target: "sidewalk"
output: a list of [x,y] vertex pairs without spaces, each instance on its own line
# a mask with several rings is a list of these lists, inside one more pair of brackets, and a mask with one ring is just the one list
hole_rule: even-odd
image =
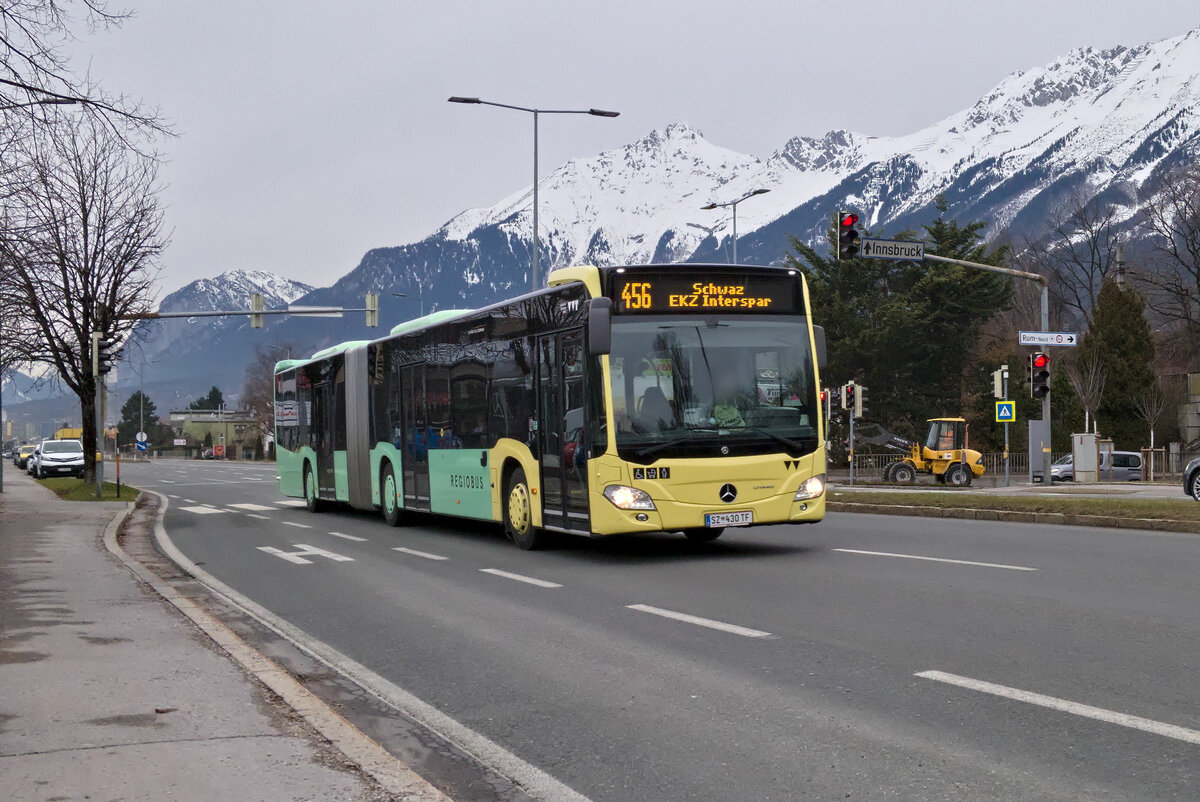
[[15,470],[6,470],[0,502],[0,790],[4,800],[367,800],[387,797],[344,766],[344,760],[306,725],[287,715],[271,697],[216,648],[189,622],[138,581],[101,543],[101,531],[126,505],[110,503],[63,502]]

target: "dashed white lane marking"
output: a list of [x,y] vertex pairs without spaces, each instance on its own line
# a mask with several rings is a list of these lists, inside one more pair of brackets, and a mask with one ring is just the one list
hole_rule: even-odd
[[935,670],[916,672],[915,676],[1044,707],[1195,744],[1200,746],[1200,731],[1195,730],[1045,695]]
[[253,518],[261,520],[270,520],[269,516],[267,516],[255,513],[244,513],[248,517]]
[[172,494],[167,494],[169,498],[174,499],[178,499],[181,497],[180,496]]
[[355,542],[367,542],[367,539],[362,537],[331,531],[328,534],[332,536]]
[[836,548],[831,551],[854,554],[910,559],[915,560],[955,564],[1020,571],[1036,571],[1038,568],[1022,566],[952,559],[905,554],[840,548]]
[[193,499],[187,498],[182,499],[187,503],[192,504],[196,503]]
[[174,484],[176,483],[172,480],[160,479],[161,483],[166,484]]
[[191,512],[191,513],[203,515],[219,513],[225,513],[226,510],[209,506],[200,506],[181,507],[180,510]]
[[420,557],[431,560],[442,561],[447,560],[447,557],[404,547],[394,547],[393,550],[414,556]]
[[337,554],[329,551],[305,544],[293,544],[298,551],[286,552],[274,547],[257,547],[260,550],[296,564],[312,564],[311,560],[305,559],[306,557],[319,556],[338,562],[347,561],[353,561],[353,558]]
[[647,613],[678,621],[684,622],[750,638],[766,638],[773,637],[772,633],[678,612],[642,604],[627,605],[628,609]]
[[312,525],[301,523],[289,521],[282,521],[281,524],[297,528],[301,528],[308,529],[312,528]]
[[227,504],[228,507],[234,508],[242,510],[255,512],[272,511],[276,509],[275,507],[251,503],[239,503],[235,504]]
[[485,569],[479,569],[481,572],[545,588],[558,588],[563,586],[561,584],[508,572],[499,569],[487,568]]
[[274,502],[274,504],[278,506],[299,507],[306,506],[305,501],[298,499],[286,499]]

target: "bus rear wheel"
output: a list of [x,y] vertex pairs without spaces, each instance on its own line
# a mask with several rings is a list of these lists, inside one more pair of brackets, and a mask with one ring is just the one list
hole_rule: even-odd
[[723,534],[725,528],[719,527],[704,527],[702,528],[692,528],[683,530],[683,533],[688,540],[695,543],[705,543],[714,541]]
[[509,478],[505,491],[504,520],[506,534],[519,549],[526,550],[533,550],[543,546],[546,536],[534,527],[532,512],[532,496],[523,468],[518,467]]
[[389,463],[382,472],[381,491],[381,509],[385,521],[389,526],[396,527],[401,523],[401,510],[398,500],[397,484],[393,466]]
[[304,471],[303,484],[305,505],[309,512],[321,512],[323,507],[318,491],[315,478],[315,474],[310,465],[306,464]]

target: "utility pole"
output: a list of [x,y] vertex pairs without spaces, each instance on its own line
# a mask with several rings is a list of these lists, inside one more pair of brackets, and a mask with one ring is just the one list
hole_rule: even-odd
[[[1040,331],[1049,331],[1049,319],[1048,279],[1044,276],[1034,273],[941,256],[925,252],[924,259],[992,272],[1038,282],[1040,286]],[[1050,397],[1048,393],[1042,400],[1042,418],[1045,434],[1040,461],[1043,481],[1049,483],[1051,454],[1050,443],[1051,434],[1050,405]],[[1035,455],[1031,452],[1029,458],[1030,472],[1032,477]]]
[[[1009,428],[1010,424],[1006,421],[1004,424],[1004,453],[1005,487],[1010,486],[1010,457]],[[1003,400],[1009,400],[1008,389],[1009,370],[1007,365],[1002,365],[1000,369],[1001,371]]]

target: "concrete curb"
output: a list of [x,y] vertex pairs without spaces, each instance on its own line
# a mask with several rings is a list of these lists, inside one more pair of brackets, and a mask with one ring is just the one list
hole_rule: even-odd
[[827,501],[825,510],[834,512],[863,513],[1008,522],[1138,529],[1144,530],[1200,534],[1200,522],[1168,519],[1122,518],[1107,516],[965,508],[948,508],[908,505],[887,505],[857,502]]
[[[225,625],[176,590],[127,553],[117,542],[117,533],[135,505],[129,504],[125,512],[115,517],[105,529],[103,537],[105,547],[139,578],[193,622],[236,662],[270,689],[346,757],[387,791],[401,800],[416,802],[452,802],[447,797],[342,717],[275,663],[250,646]],[[141,491],[157,496],[162,503],[155,521],[155,534],[157,540],[168,500],[154,491]]]

